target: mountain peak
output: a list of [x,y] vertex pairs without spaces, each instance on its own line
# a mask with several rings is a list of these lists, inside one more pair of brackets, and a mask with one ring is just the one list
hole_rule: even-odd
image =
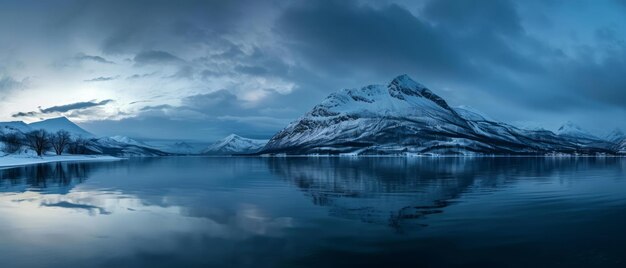
[[404,99],[403,95],[416,96],[422,96],[422,93],[426,88],[412,79],[408,75],[405,74],[398,76],[392,80],[388,86],[389,91],[390,95],[396,98],[400,99]]
[[581,132],[585,131],[582,128],[575,124],[571,121],[568,121],[564,123],[558,128],[557,132],[563,132],[574,131]]
[[407,75],[403,74],[398,76],[392,80],[388,86],[389,94],[393,97],[401,100],[405,100],[405,96],[411,96],[422,97],[427,99],[435,103],[445,109],[451,111],[449,112],[455,113],[451,107],[447,103],[444,99],[430,91],[430,90],[423,85],[415,81]]
[[405,74],[403,74],[394,78],[390,83],[390,85],[399,85],[412,88],[424,88],[424,86],[412,79],[409,75]]
[[233,133],[229,135],[224,139],[230,139],[242,137],[236,134]]
[[93,135],[80,127],[66,117],[56,117],[28,124],[29,127],[35,130],[38,129],[43,129],[50,132],[55,132],[61,130],[65,130],[76,136],[92,137]]
[[52,121],[65,122],[69,122],[74,123],[66,117],[62,116],[59,117],[56,117],[43,120],[41,121]]
[[568,121],[561,125],[556,132],[556,134],[561,135],[576,137],[592,139],[597,139],[595,136],[590,133],[579,126],[575,124],[571,121]]

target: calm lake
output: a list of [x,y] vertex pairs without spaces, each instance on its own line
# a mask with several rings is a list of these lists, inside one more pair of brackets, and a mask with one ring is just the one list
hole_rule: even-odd
[[0,170],[0,267],[355,267],[626,267],[626,158],[243,158],[173,157],[169,158],[149,158],[97,163],[56,163]]

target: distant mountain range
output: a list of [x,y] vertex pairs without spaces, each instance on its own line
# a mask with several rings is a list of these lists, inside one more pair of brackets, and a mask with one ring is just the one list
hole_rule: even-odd
[[105,154],[115,156],[121,156],[125,157],[134,156],[160,156],[171,155],[171,153],[165,152],[125,137],[118,136],[110,137],[104,137],[96,138],[95,135],[83,129],[65,117],[59,117],[28,124],[20,121],[6,122],[0,122],[0,133],[10,133],[25,134],[31,131],[43,129],[50,133],[54,133],[60,130],[64,130],[69,132],[73,138],[83,138],[86,142],[85,146],[90,154]]
[[388,85],[372,85],[357,89],[346,89],[330,94],[325,100],[303,116],[272,137],[260,154],[278,154],[391,155],[547,155],[556,154],[579,155],[610,155],[624,153],[626,141],[623,134],[615,136],[610,140],[598,138],[584,131],[571,123],[567,123],[555,133],[545,130],[527,130],[490,119],[476,111],[465,108],[453,108],[442,98],[406,75],[401,75],[392,80]]
[[210,145],[204,150],[203,149],[202,154],[211,155],[222,155],[245,154],[251,154],[256,153],[259,151],[267,144],[268,140],[262,140],[245,138],[234,134],[231,134],[225,138],[214,143]]
[[401,75],[392,80],[388,85],[371,85],[356,89],[344,89],[331,94],[303,116],[273,136],[269,141],[246,138],[233,134],[202,149],[183,141],[164,143],[150,143],[123,136],[96,137],[64,117],[50,119],[28,124],[20,121],[0,122],[0,132],[11,132],[24,133],[37,129],[44,129],[50,132],[55,132],[61,129],[66,130],[76,137],[89,139],[89,148],[92,152],[120,156],[151,156],[193,154],[216,155],[374,155],[589,155],[626,155],[626,135],[618,129],[603,138],[597,137],[570,122],[563,125],[555,132],[542,129],[524,129],[494,120],[474,109],[462,106],[453,108],[442,98],[406,75]]

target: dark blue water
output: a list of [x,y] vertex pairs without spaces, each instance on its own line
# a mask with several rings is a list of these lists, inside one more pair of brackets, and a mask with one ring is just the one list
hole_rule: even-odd
[[153,158],[101,163],[60,163],[0,170],[0,267],[626,267],[626,159],[618,158],[260,158],[191,158]]

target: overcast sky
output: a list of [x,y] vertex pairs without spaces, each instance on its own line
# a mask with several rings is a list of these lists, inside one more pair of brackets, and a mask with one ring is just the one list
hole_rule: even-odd
[[58,1],[0,0],[0,121],[22,120],[29,122],[63,115],[99,135],[124,135],[140,138],[164,138],[214,140],[235,132],[246,137],[267,138],[310,109],[332,91],[374,84],[385,84],[399,74],[407,74],[447,100],[452,106],[467,105],[499,120],[523,126],[552,129],[569,120],[597,134],[603,134],[617,127],[626,129],[626,0],[513,0],[351,1],[265,1],[251,0],[229,1]]

